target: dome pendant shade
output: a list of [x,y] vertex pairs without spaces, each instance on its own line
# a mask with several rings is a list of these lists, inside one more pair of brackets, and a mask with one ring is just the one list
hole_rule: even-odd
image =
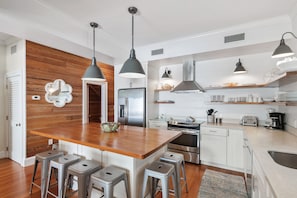
[[135,50],[131,48],[130,55],[129,59],[126,60],[123,66],[120,71],[119,76],[129,78],[141,78],[145,77],[145,73],[142,67],[140,62],[136,59],[135,52]]
[[286,45],[284,39],[281,39],[280,44],[275,50],[272,55],[272,58],[280,58],[289,56],[294,55],[294,53],[288,45]]
[[82,78],[82,80],[99,81],[105,81],[105,79],[104,75],[101,70],[97,65],[95,55],[95,28],[99,27],[98,26],[98,24],[94,22],[91,22],[90,25],[93,29],[93,55],[91,64],[86,70]]
[[124,64],[119,73],[120,78],[121,77],[130,78],[141,78],[145,77],[145,73],[140,62],[136,59],[136,56],[134,48],[134,15],[137,11],[137,8],[135,7],[129,7],[128,10],[131,15],[132,13],[132,48],[130,51],[130,56],[128,60],[126,60]]
[[166,68],[161,78],[164,79],[171,79],[172,78],[171,73],[171,71]]
[[243,67],[241,62],[240,59],[239,60],[236,64],[236,67],[234,71],[235,74],[239,74],[246,73],[247,72],[245,68]]
[[293,38],[297,39],[297,36],[292,32],[285,32],[284,34],[283,32],[282,38],[281,38],[279,46],[275,49],[272,55],[272,58],[281,58],[294,55],[294,53],[289,46],[285,44],[284,36],[287,34],[290,34]]
[[84,74],[82,78],[84,80],[89,80],[104,81],[105,79],[105,78],[102,72],[98,66],[97,66],[96,62],[96,58],[94,57],[92,58],[92,62],[91,64],[87,69]]

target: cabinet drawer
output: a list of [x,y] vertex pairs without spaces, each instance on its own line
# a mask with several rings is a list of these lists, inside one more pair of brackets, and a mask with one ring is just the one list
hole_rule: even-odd
[[167,129],[167,122],[165,121],[151,120],[149,120],[149,128],[156,128]]
[[224,136],[228,136],[228,130],[224,128],[204,127],[202,127],[201,130],[201,134],[209,135]]

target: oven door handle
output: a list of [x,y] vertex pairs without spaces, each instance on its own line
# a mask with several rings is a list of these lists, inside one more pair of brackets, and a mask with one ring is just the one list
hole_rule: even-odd
[[183,134],[195,135],[199,136],[199,133],[195,132],[192,132],[182,131]]

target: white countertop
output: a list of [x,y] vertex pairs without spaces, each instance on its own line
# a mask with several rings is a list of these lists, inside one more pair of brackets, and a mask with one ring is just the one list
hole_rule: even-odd
[[262,127],[244,127],[245,134],[248,139],[251,146],[255,155],[261,166],[263,171],[275,194],[279,198],[284,198],[297,197],[297,169],[290,168],[277,164],[270,156],[267,151],[271,150],[276,151],[284,152],[293,153],[297,154],[297,137],[287,132],[282,131],[278,130],[274,130],[266,129]]
[[267,151],[271,150],[276,151],[284,152],[293,153],[297,154],[297,137],[287,132],[279,130],[273,130],[267,129],[263,127],[249,127],[236,124],[212,124],[206,123],[201,126],[220,127],[236,129],[243,129],[245,136],[248,140],[252,148],[254,153],[262,168],[265,175],[273,190],[275,194],[278,198],[286,198],[297,197],[297,169],[290,168],[277,164],[270,156]]

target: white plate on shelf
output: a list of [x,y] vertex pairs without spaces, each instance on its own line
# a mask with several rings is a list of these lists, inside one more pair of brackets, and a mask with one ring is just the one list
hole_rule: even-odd
[[275,100],[272,98],[263,98],[263,101],[266,102],[273,102]]

